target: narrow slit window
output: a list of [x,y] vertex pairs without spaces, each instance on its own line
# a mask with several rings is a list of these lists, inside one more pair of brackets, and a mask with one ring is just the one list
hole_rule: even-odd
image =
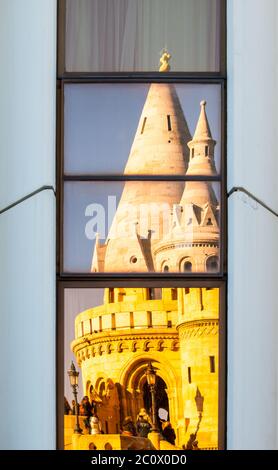
[[171,119],[170,115],[167,115],[167,119],[168,131],[171,131],[172,130],[171,123]]
[[210,364],[210,371],[211,373],[215,373],[215,356],[209,356]]
[[209,147],[207,146],[205,146],[205,156],[208,156],[209,152]]
[[188,367],[188,382],[190,385],[192,381],[191,374],[191,367]]
[[143,134],[145,127],[147,118],[145,117],[144,117],[142,126],[141,130],[141,134]]
[[113,288],[109,288],[109,303],[114,303],[114,290]]

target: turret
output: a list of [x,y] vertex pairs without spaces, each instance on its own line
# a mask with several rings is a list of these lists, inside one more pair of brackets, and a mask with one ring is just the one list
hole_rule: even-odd
[[[219,290],[215,288],[187,288],[178,290],[178,310],[179,314],[177,328],[179,334],[182,382],[182,395],[184,399],[184,420],[187,424],[186,433],[183,437],[184,442],[188,442],[190,435],[198,431],[196,439],[203,448],[217,449],[218,443],[218,376],[219,338],[218,334],[219,324]],[[196,409],[196,395],[203,399],[203,409],[201,413]]]
[[[156,271],[164,271],[166,266],[169,271],[190,271],[194,272],[217,271],[219,264],[218,256],[219,234],[219,210],[218,201],[212,183],[204,181],[189,181],[185,183],[183,193],[179,205],[173,205],[171,229],[166,237],[156,245],[154,250]],[[217,142],[212,138],[205,108],[206,102],[202,100],[200,115],[193,138],[188,144],[190,151],[190,158],[186,175],[212,176],[216,174],[214,159],[214,148]]]

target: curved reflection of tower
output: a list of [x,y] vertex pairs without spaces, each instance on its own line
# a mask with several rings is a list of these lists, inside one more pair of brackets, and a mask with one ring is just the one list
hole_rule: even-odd
[[[129,181],[124,184],[123,191],[106,241],[103,245],[97,240],[94,251],[92,265],[92,272],[131,272],[192,271],[201,272],[218,270],[218,243],[219,239],[218,204],[211,182],[190,182],[152,181]],[[199,120],[192,141],[188,128],[174,85],[164,84],[151,84],[124,173],[126,175],[192,175],[212,176],[216,174],[214,159],[214,148],[216,143],[212,137],[205,110],[206,102],[202,102]]]
[[[157,370],[159,403],[169,410],[171,422],[177,435],[177,445],[186,444],[190,434],[195,432],[198,421],[195,399],[197,388],[204,398],[204,411],[198,434],[199,448],[217,448],[218,393],[218,289],[130,288],[105,288],[103,305],[86,310],[77,316],[75,322],[75,339],[71,346],[82,372],[84,394],[96,393],[102,401],[97,410],[106,433],[118,433],[124,418],[129,415],[135,420],[140,407],[148,408],[150,402],[147,393],[145,370],[150,359]],[[125,183],[119,204],[105,244],[97,243],[93,254],[92,271],[103,272],[131,272],[176,271],[216,269],[218,261],[218,203],[211,183],[203,182],[139,182],[130,181]],[[205,109],[205,102],[201,102],[201,114],[192,140],[174,86],[166,84],[151,84],[125,170],[125,174],[150,175],[215,175],[214,150],[216,142],[212,139]],[[163,204],[164,213],[159,212],[156,218],[151,218],[153,204]],[[126,204],[132,204],[134,211],[126,213]],[[125,231],[132,225],[132,234]],[[143,203],[144,210],[139,213]]]

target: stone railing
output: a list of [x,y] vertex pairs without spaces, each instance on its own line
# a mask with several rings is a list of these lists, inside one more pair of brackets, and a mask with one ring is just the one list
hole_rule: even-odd
[[[83,312],[77,316],[75,323],[75,338],[77,339],[85,336],[106,332],[104,331],[123,330],[156,329],[175,328],[177,320],[177,301],[170,301],[166,303],[162,301],[148,301],[148,307],[152,310],[139,310],[140,306],[135,304],[127,305],[121,305],[117,308],[112,309],[115,311],[107,312],[107,309],[98,307]],[[129,306],[130,310],[123,310]],[[117,303],[113,305],[117,307]]]

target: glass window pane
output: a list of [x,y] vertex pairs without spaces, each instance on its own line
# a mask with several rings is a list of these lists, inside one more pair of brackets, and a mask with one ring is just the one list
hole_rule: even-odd
[[204,71],[208,72],[219,71],[220,57],[220,0],[66,0],[66,72],[108,72],[131,71],[148,71],[167,70],[167,60],[159,61],[165,49],[171,54],[171,71]]
[[[219,351],[219,288],[196,287],[192,288],[170,287],[153,287],[66,288],[64,292],[64,359],[63,367],[64,377],[64,448],[75,450],[76,439],[72,439],[76,425],[75,398],[68,374],[72,361],[78,374],[77,398],[79,405],[79,415],[78,423],[83,432],[78,441],[79,449],[89,450],[96,446],[97,450],[117,450],[126,449],[134,443],[132,435],[148,438],[143,432],[141,415],[147,416],[148,432],[154,424],[168,441],[166,450],[172,443],[181,448],[218,449],[218,421],[219,371],[224,366]],[[150,361],[154,371],[151,375],[155,384],[156,413],[152,414],[152,398],[149,385],[150,377],[147,371]],[[119,439],[120,431],[134,431],[123,440]],[[165,424],[169,420],[174,433],[165,432]],[[148,440],[141,442],[142,448],[146,448]],[[103,446],[109,442],[110,447]]]
[[190,273],[219,272],[219,248],[220,226],[219,218],[220,184],[203,181],[192,182],[154,181],[126,181],[124,182],[66,182],[64,198],[64,270],[68,272],[117,273],[155,272],[168,273],[179,272]]
[[186,172],[199,175],[214,175],[220,172],[221,142],[221,86],[217,84],[176,84],[154,83],[152,84],[66,84],[64,91],[65,104],[64,111],[64,162],[66,174],[150,174],[159,175],[163,174],[184,175]]

